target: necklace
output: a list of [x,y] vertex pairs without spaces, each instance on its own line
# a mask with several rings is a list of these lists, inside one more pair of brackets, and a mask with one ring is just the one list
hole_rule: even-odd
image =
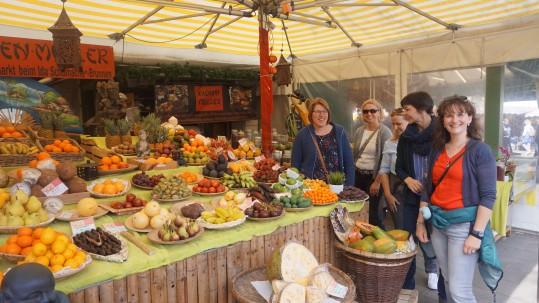
[[446,161],[446,167],[448,167],[452,164],[451,159],[452,158],[469,142],[469,139],[466,140],[466,141],[457,145],[453,146],[449,146],[449,144],[447,144],[446,149],[446,154],[448,158]]

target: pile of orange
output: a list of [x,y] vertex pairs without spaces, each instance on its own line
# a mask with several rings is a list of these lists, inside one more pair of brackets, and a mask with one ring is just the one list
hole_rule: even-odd
[[[29,162],[29,167],[32,168],[36,168],[39,162],[40,161],[51,158],[51,155],[47,152],[40,152],[36,155],[36,159],[33,160]],[[59,162],[55,160],[53,160],[53,162],[55,166],[59,164]],[[18,176],[19,174],[19,170],[22,175],[22,169],[21,167],[17,172]],[[18,177],[21,178],[22,176],[21,174],[21,176]]]
[[128,163],[123,161],[119,156],[115,155],[113,155],[113,156],[101,158],[100,162],[101,166],[98,166],[98,170],[114,170],[128,168],[129,164]]
[[[59,271],[65,267],[70,267],[74,269],[78,268],[86,259],[86,253],[78,249],[65,234],[55,231],[51,228],[38,228],[32,231],[30,228],[25,227],[18,230],[17,238],[17,242],[22,241],[21,238],[26,242],[30,241],[30,245],[20,251],[26,250],[24,261],[19,261],[19,264],[32,262],[41,264],[47,267],[54,273]],[[8,237],[8,243],[11,238],[16,236]],[[9,249],[5,251],[8,253]]]
[[303,195],[309,198],[311,198],[313,203],[316,204],[327,204],[335,202],[338,200],[338,196],[328,188],[324,187],[322,187],[315,189],[306,191]]
[[173,160],[172,158],[164,157],[158,157],[157,159],[155,158],[150,157],[143,162],[146,164],[155,164],[153,163],[162,164],[172,162]]
[[185,183],[193,183],[198,181],[198,175],[194,173],[188,172],[184,172],[178,175],[178,176],[182,178],[187,182]]
[[81,150],[77,147],[78,146],[72,145],[70,141],[66,139],[63,140],[55,139],[52,144],[48,144],[44,146],[45,151],[50,152],[64,152],[79,153],[80,151]]
[[21,138],[26,137],[22,134],[24,133],[19,132],[15,127],[11,126],[6,127],[0,126],[0,137],[3,138],[7,138],[12,137],[17,138]]
[[93,192],[103,194],[110,195],[114,195],[124,191],[125,189],[125,185],[123,182],[119,181],[113,181],[109,179],[108,179],[103,182],[95,184],[92,189]]
[[208,146],[205,146],[204,142],[200,139],[195,139],[191,142],[191,144],[188,143],[184,143],[184,145],[182,147],[184,151],[187,151],[193,153],[198,149],[201,152],[206,152],[209,150]]
[[9,236],[6,243],[0,246],[0,253],[10,254],[15,255],[21,255],[25,256],[31,251],[33,242],[34,241],[33,234],[33,230],[28,227],[23,227],[18,230],[16,235]]

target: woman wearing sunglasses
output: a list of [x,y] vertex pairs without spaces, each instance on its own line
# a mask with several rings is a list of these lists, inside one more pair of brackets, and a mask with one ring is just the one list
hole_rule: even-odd
[[291,165],[296,168],[308,178],[314,179],[327,180],[326,175],[331,172],[340,171],[345,173],[345,185],[354,186],[354,176],[352,152],[350,146],[350,142],[345,132],[343,127],[331,121],[331,113],[328,102],[321,98],[316,98],[311,103],[309,107],[309,114],[308,118],[311,124],[301,129],[298,133],[294,141],[292,152]]
[[381,196],[379,193],[381,179],[378,173],[381,162],[384,143],[392,136],[390,129],[381,123],[383,117],[382,106],[376,99],[370,99],[363,102],[361,109],[361,117],[365,125],[358,127],[354,133],[353,142],[354,147],[353,149],[355,168],[355,186],[368,193],[369,193],[369,223],[385,229],[384,224],[384,216],[385,212],[379,207],[379,201]]

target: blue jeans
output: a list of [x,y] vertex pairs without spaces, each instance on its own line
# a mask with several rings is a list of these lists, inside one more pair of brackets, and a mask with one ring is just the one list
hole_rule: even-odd
[[451,224],[448,228],[441,230],[434,228],[431,235],[431,239],[445,282],[445,286],[447,303],[477,303],[473,291],[473,279],[476,266],[478,259],[478,253],[470,254],[465,254],[463,250],[463,245],[469,234],[471,226],[470,221],[465,223]]

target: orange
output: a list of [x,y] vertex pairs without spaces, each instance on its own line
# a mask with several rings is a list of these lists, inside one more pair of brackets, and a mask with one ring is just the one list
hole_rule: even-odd
[[54,160],[53,161],[54,166],[58,166],[59,162],[60,161]]
[[75,255],[75,251],[77,250],[73,250],[68,248],[61,254],[66,258],[64,259],[69,259],[74,257]]
[[52,152],[53,148],[53,145],[49,144],[47,145],[45,145],[44,149],[46,150],[44,151],[51,152]]
[[77,146],[72,146],[71,148],[71,152],[75,153],[79,153],[80,150],[79,149]]
[[32,168],[36,168],[37,166],[38,160],[36,159],[33,160],[29,162],[29,167]]
[[23,235],[18,237],[16,242],[18,246],[22,247],[20,248],[25,248],[31,246],[32,244],[33,239],[32,237],[27,235]]
[[110,157],[103,157],[100,161],[101,164],[106,165],[110,165],[112,162]]
[[4,245],[0,246],[0,253],[6,253],[8,245],[9,244],[2,244]]
[[26,247],[21,250],[20,255],[27,256],[31,251],[32,253],[32,247],[30,246],[28,247]]
[[73,259],[77,261],[77,263],[81,264],[85,262],[86,260],[86,253],[82,251],[77,251],[74,256]]
[[54,145],[52,153],[53,152],[62,152],[62,148],[55,146]]
[[67,144],[63,147],[63,151],[66,152],[71,152],[72,148],[73,147],[69,144]]
[[65,257],[61,254],[55,254],[50,260],[50,266],[58,265],[62,265],[62,267],[65,261],[66,261]]
[[0,127],[0,135],[1,135],[6,132],[6,128],[4,127]]
[[92,188],[92,192],[93,191],[97,193],[102,193],[105,186],[103,183],[99,183],[93,186],[95,187]]
[[117,164],[111,164],[109,167],[110,170],[117,170],[119,168]]
[[21,138],[23,137],[22,133],[21,133],[17,131],[16,131],[12,133],[12,136],[16,138]]
[[61,143],[57,146],[61,149],[64,150],[64,149],[66,145],[65,143]]
[[67,247],[67,245],[71,242],[70,241],[67,236],[63,233],[57,233],[57,237],[56,241],[61,241],[65,243]]
[[69,259],[64,262],[64,267],[72,267],[74,269],[78,268],[80,264],[79,263],[76,259],[72,258],[73,259]]
[[16,172],[18,179],[22,179],[22,173],[24,168],[19,168],[18,170],[17,168],[17,174]]
[[7,132],[2,134],[2,138],[8,138],[13,136],[9,133]]
[[121,162],[122,160],[119,156],[115,155],[111,157],[111,159],[112,163],[117,164]]
[[113,184],[106,184],[102,192],[104,194],[112,195],[117,193],[117,187]]
[[19,227],[17,234],[20,236],[32,236],[33,232],[33,230],[31,228],[27,227],[21,227],[20,229]]
[[122,162],[124,161],[120,162],[118,165],[118,168],[122,169],[124,168],[128,168],[129,166],[130,165],[126,162]]
[[6,127],[6,132],[11,133],[15,132],[16,131],[15,127],[11,126],[7,126],[9,127]]
[[42,232],[40,240],[41,240],[43,244],[47,244],[45,245],[51,244],[56,240],[57,236],[56,232],[52,229],[53,228],[48,227]]
[[8,244],[6,252],[7,254],[11,254],[16,255],[20,254],[21,250],[22,250],[20,246],[15,243],[11,243],[9,244]]
[[58,265],[54,265],[50,267],[51,272],[54,273],[55,273],[63,269],[64,268],[63,265],[62,265],[56,264]]
[[18,236],[16,235],[12,235],[11,237],[10,235],[6,241],[7,244],[16,243]]
[[37,228],[33,231],[32,235],[35,239],[39,239],[40,238],[42,233],[44,230],[44,228],[43,227],[39,227]]
[[47,152],[40,152],[39,154],[38,152],[37,159],[39,160],[48,159],[46,158],[51,158],[51,155]]
[[50,266],[49,265],[49,258],[48,258],[44,256],[39,256],[37,257],[36,257],[34,262],[40,264],[41,264],[46,267]]
[[114,182],[112,180],[108,179],[107,179],[102,183],[105,185],[111,184]]
[[125,185],[120,181],[118,181],[114,183],[115,186],[117,190],[117,192],[121,192],[125,189]]
[[48,259],[52,258],[54,254],[51,250],[47,250],[44,256]]
[[109,165],[100,165],[102,166],[98,166],[98,170],[109,170]]
[[58,140],[54,140],[53,144],[55,145],[53,146],[61,146],[59,145],[63,142],[62,141],[57,139]]
[[67,144],[71,144],[69,140],[67,139],[65,139],[61,142]]
[[51,245],[51,251],[55,254],[61,254],[65,251],[67,244],[61,240],[56,239]]

